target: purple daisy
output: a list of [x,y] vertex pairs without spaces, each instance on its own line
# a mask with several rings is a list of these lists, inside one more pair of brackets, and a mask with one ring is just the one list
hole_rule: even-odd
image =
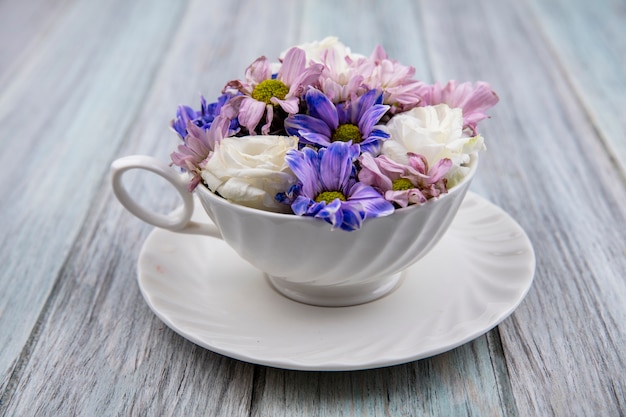
[[360,152],[359,146],[341,142],[336,142],[318,151],[306,147],[300,151],[290,150],[286,156],[286,161],[300,182],[290,190],[289,195],[278,195],[277,200],[290,203],[293,211],[296,215],[309,216],[324,220],[332,225],[333,229],[338,227],[346,231],[358,230],[365,219],[384,216],[392,214],[394,210],[393,205],[387,201],[371,186],[356,181],[354,163]]
[[241,126],[246,127],[251,135],[256,134],[257,127],[265,114],[265,123],[261,127],[261,133],[268,135],[274,116],[274,108],[279,107],[288,114],[296,114],[299,110],[300,97],[304,92],[306,87],[318,81],[324,65],[316,64],[306,65],[306,55],[304,51],[295,47],[287,52],[277,74],[273,74],[270,61],[264,56],[259,58],[247,68],[245,73],[246,81],[234,80],[229,82],[224,88],[223,92],[235,90],[241,94],[228,101],[224,108],[224,113],[231,118],[237,116]]
[[[214,120],[220,113],[222,108],[225,104],[233,95],[231,94],[222,94],[215,103],[207,103],[205,98],[201,96],[201,103],[200,110],[197,111],[190,107],[185,105],[180,105],[177,110],[175,119],[171,120],[171,126],[178,134],[183,141],[188,133],[187,126],[190,121],[195,125],[207,131]],[[230,130],[236,130],[240,127],[236,118],[230,121]]]
[[171,153],[172,164],[180,167],[191,174],[192,178],[189,184],[188,188],[190,192],[194,190],[201,181],[201,172],[207,161],[214,151],[216,144],[224,138],[233,134],[233,131],[229,130],[229,119],[223,116],[217,116],[212,122],[210,127],[206,130],[198,126],[192,121],[188,121],[186,129],[187,133],[183,140],[184,143],[178,146],[177,151]]
[[326,147],[337,141],[359,144],[361,151],[377,155],[380,151],[383,141],[389,138],[389,134],[377,124],[391,106],[381,104],[382,96],[378,90],[371,90],[359,97],[353,98],[350,102],[340,103],[336,105],[325,95],[320,91],[311,87],[304,97],[308,107],[308,115],[300,114],[289,116],[285,121],[285,128],[288,134],[298,136],[301,143],[322,147]]

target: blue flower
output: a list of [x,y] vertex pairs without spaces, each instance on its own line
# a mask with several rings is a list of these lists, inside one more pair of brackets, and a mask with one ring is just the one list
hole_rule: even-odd
[[340,103],[336,105],[320,91],[311,87],[304,97],[308,107],[308,115],[302,114],[291,115],[285,121],[285,127],[288,134],[298,136],[301,143],[323,147],[327,147],[332,143],[337,141],[348,142],[359,145],[362,152],[378,155],[383,142],[389,138],[389,134],[376,125],[389,109],[388,105],[382,105],[382,94],[376,90],[370,90],[362,96],[354,99],[350,102]]
[[307,146],[300,151],[294,150],[287,152],[286,161],[300,182],[286,193],[276,196],[279,201],[290,203],[293,211],[296,215],[310,216],[324,220],[332,225],[333,229],[338,227],[346,231],[353,231],[359,229],[365,219],[384,216],[392,214],[394,210],[394,206],[372,187],[363,183],[356,181],[354,162],[360,153],[359,146],[339,141],[330,144],[327,148],[322,148],[317,151]]
[[[180,105],[177,110],[175,119],[171,121],[171,126],[184,141],[188,133],[187,129],[187,125],[190,120],[197,126],[202,128],[207,131],[214,120],[220,113],[223,106],[232,96],[232,94],[223,94],[218,98],[217,102],[207,103],[205,98],[201,95],[201,106],[198,112],[188,106]],[[230,130],[238,130],[239,126],[237,119],[230,121]]]

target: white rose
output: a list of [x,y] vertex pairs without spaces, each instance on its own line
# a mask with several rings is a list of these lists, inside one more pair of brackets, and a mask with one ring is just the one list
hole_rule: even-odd
[[288,150],[297,148],[297,141],[296,137],[259,135],[257,136],[235,137],[226,137],[218,143],[212,155],[202,170],[202,177],[212,191],[218,192],[224,198],[235,203],[254,208],[277,212],[290,212],[289,206],[275,201],[276,193],[288,191],[289,187],[296,183],[297,179],[286,163],[285,156]]
[[470,159],[470,154],[484,149],[484,142],[482,136],[478,135],[473,137],[467,136],[463,131],[463,116],[461,108],[451,108],[446,104],[440,104],[433,106],[417,107],[393,117],[386,125],[391,138],[383,143],[382,154],[399,163],[406,164],[408,160],[407,152],[411,152],[425,156],[430,167],[443,158],[450,158],[453,162],[453,166],[446,176],[449,182],[449,186],[452,186],[464,176],[469,169],[461,165],[468,163]]

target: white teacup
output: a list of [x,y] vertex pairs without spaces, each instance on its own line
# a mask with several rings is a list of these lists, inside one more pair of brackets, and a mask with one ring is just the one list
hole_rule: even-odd
[[[400,284],[403,270],[415,263],[430,251],[445,233],[456,214],[475,174],[478,163],[477,156],[472,155],[469,174],[447,193],[422,205],[398,209],[390,216],[365,220],[358,231],[331,230],[329,223],[313,218],[269,212],[234,204],[214,194],[202,184],[197,187],[195,192],[214,225],[190,221],[194,203],[192,194],[187,191],[187,179],[163,162],[149,156],[128,156],[114,161],[111,167],[113,189],[116,196],[126,209],[142,220],[154,226],[181,233],[204,234],[222,239],[244,259],[265,273],[272,286],[283,295],[300,302],[322,306],[347,306],[373,301],[391,292]],[[121,175],[129,169],[143,169],[156,173],[170,182],[182,196],[183,204],[179,209],[168,215],[154,213],[138,205],[122,186]]]

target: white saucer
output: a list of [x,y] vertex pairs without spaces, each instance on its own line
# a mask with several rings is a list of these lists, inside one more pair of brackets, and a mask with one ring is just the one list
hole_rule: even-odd
[[[275,292],[260,272],[243,260],[221,240],[208,237],[178,234],[159,229],[153,230],[144,244],[138,260],[138,278],[141,292],[153,312],[172,329],[189,340],[212,351],[247,362],[294,370],[355,370],[395,365],[435,355],[463,344],[487,332],[511,314],[529,290],[534,275],[535,259],[531,243],[522,228],[504,211],[473,193],[468,193],[458,214],[448,232],[434,250],[404,273],[404,282],[392,294],[371,303],[350,307],[316,307],[292,301]],[[194,215],[197,220],[210,221],[199,207]]]

